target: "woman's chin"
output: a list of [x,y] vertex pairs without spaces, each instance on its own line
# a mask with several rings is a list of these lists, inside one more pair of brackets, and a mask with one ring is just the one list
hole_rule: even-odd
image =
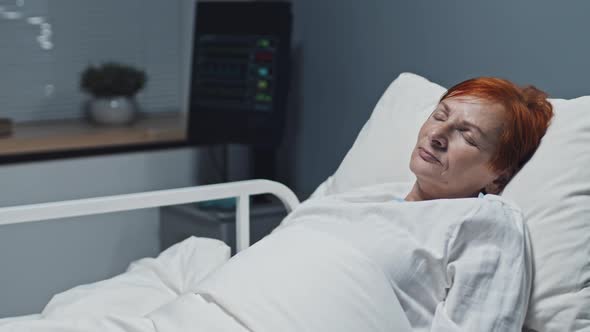
[[413,157],[410,163],[410,168],[413,173],[417,175],[420,173],[425,175],[429,174],[431,175],[440,174],[440,169],[441,165],[438,163],[434,163],[423,159],[417,155]]
[[411,163],[410,168],[415,176],[417,181],[422,183],[426,183],[437,184],[441,183],[441,178],[440,169],[432,166],[433,165],[423,162],[419,162],[415,163]]

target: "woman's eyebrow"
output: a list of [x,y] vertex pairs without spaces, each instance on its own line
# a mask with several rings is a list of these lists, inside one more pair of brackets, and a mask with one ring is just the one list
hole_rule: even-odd
[[440,104],[442,105],[443,109],[447,115],[450,113],[450,109],[447,104],[443,101],[441,101]]

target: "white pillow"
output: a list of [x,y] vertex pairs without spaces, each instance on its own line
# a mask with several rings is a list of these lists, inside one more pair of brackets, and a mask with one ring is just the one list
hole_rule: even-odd
[[524,212],[531,235],[535,268],[535,279],[532,299],[526,325],[539,331],[577,331],[583,328],[590,329],[590,95],[571,100],[551,99],[555,114],[551,124],[540,146],[534,156],[512,180],[505,189],[502,195],[518,203]]
[[[552,99],[555,117],[536,154],[508,185],[502,195],[516,202],[523,209],[531,235],[535,265],[535,276],[531,301],[527,318],[527,327],[542,331],[567,331],[590,327],[590,97],[583,97],[571,100]],[[372,114],[336,172],[314,192],[314,197],[337,193],[367,185],[395,181],[411,181],[415,179],[409,168],[409,160],[421,125],[431,112],[446,89],[415,74],[402,73],[389,87],[377,104]]]

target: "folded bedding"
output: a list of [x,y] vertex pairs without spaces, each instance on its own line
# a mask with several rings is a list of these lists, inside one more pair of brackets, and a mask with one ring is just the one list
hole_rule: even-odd
[[[0,331],[93,331],[100,328],[104,331],[154,331],[154,323],[143,317],[161,317],[164,312],[170,313],[170,318],[182,321],[183,314],[181,310],[175,315],[170,312],[170,308],[180,308],[179,303],[190,303],[190,297],[183,297],[193,292],[198,282],[228,260],[230,255],[230,248],[221,241],[211,239],[191,237],[173,246],[162,253],[156,258],[144,258],[132,263],[126,272],[110,279],[90,284],[78,286],[54,296],[44,309],[41,314],[0,320]],[[202,304],[200,308],[212,308]]]
[[106,331],[113,332],[171,332],[196,331],[249,332],[217,305],[208,301],[199,295],[192,293],[186,293],[167,303],[144,316],[114,314],[98,315],[88,315],[72,317],[65,319],[42,319],[26,321],[19,321],[0,326],[0,331],[7,332],[102,332]]

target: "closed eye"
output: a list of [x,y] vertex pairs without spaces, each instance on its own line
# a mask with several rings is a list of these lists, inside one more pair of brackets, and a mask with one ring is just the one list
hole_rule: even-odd
[[462,136],[467,143],[475,147],[477,147],[477,145],[474,140],[470,136],[465,134],[466,132],[470,132],[470,130],[466,128],[460,128],[456,129],[462,134]]
[[462,135],[466,142],[471,145],[475,147],[477,147],[477,145],[474,140],[470,137],[466,135]]
[[435,113],[433,116],[434,119],[438,121],[445,121],[445,116],[443,114]]
[[468,142],[467,143],[475,147],[477,147],[477,144],[473,141],[470,139],[466,138],[464,139]]

